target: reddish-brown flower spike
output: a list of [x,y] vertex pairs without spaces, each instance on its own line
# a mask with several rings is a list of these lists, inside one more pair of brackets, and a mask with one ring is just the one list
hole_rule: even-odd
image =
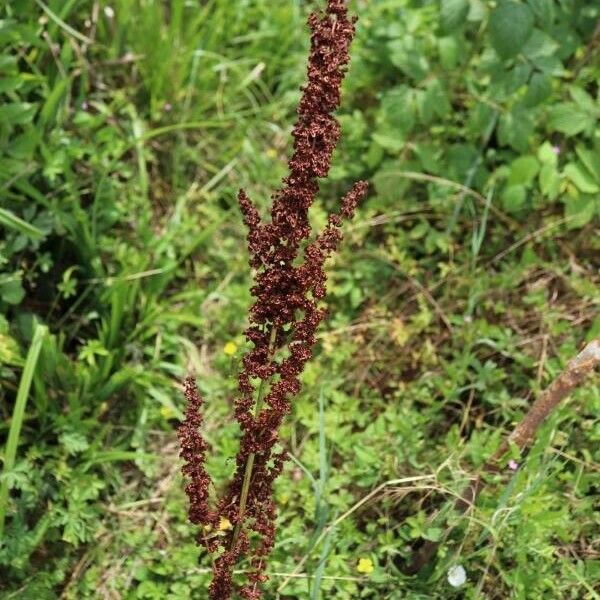
[[269,222],[261,222],[259,211],[244,191],[240,190],[238,200],[248,234],[249,263],[255,270],[252,291],[255,301],[250,311],[246,338],[254,347],[243,357],[243,367],[239,375],[235,414],[242,434],[233,477],[213,511],[208,504],[209,478],[204,468],[206,444],[199,434],[201,401],[191,383],[186,384],[188,403],[185,421],[180,430],[183,458],[187,461],[183,472],[191,478],[187,490],[190,497],[190,520],[211,530],[226,519],[233,524],[233,531],[198,538],[211,551],[217,550],[209,593],[211,600],[226,600],[234,591],[233,569],[241,555],[249,555],[253,570],[238,591],[242,598],[255,600],[261,597],[260,586],[267,578],[265,574],[266,560],[274,545],[276,508],[273,498],[273,483],[282,471],[286,455],[284,451],[275,451],[281,423],[291,409],[291,399],[300,392],[300,376],[316,342],[316,330],[327,313],[318,303],[325,296],[326,276],[323,263],[340,244],[342,220],[352,218],[358,202],[367,192],[367,183],[357,182],[342,200],[339,213],[330,215],[324,230],[314,237],[307,214],[319,190],[318,179],[328,175],[333,151],[340,135],[340,127],[332,113],[339,107],[341,85],[349,59],[348,50],[354,35],[354,20],[349,18],[344,0],[329,0],[324,13],[310,15],[308,22],[312,32],[306,82],[298,109],[298,119],[293,129],[294,149],[288,164],[289,172],[280,190],[274,194]]
[[[188,482],[185,490],[189,500],[189,518],[192,523],[207,527],[213,526],[217,518],[216,514],[209,507],[209,490],[211,483],[210,477],[205,469],[205,462],[208,446],[200,432],[203,421],[202,410],[203,401],[198,392],[195,380],[189,376],[184,382],[184,391],[187,403],[184,420],[178,430],[178,435],[181,449],[180,456],[185,462],[182,471]],[[214,544],[208,544],[212,548]]]

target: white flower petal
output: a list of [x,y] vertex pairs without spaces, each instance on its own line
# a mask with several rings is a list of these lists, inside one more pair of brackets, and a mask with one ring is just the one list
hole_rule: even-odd
[[462,565],[454,565],[448,569],[447,574],[447,578],[450,585],[457,588],[463,585],[466,581],[466,572]]

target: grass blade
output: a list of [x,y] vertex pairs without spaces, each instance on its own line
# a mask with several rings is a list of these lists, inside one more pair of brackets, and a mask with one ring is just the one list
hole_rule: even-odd
[[12,212],[6,209],[0,208],[0,224],[6,227],[14,230],[24,235],[26,235],[32,238],[37,239],[44,237],[44,232],[18,217]]
[[40,0],[35,0],[39,7],[62,29],[67,33],[84,43],[89,45],[94,44],[94,40],[93,40],[82,34],[67,24],[46,5]]
[[14,465],[19,438],[25,412],[26,403],[43,341],[48,329],[44,325],[36,324],[32,342],[29,349],[20,382],[5,450],[3,473],[4,477],[0,483],[0,540],[2,539],[7,506],[9,489],[7,475]]

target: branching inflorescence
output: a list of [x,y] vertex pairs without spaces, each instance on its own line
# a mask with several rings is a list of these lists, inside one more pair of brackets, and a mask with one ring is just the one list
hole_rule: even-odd
[[[200,432],[202,403],[193,380],[186,380],[185,390],[188,403],[185,420],[179,430],[190,506],[189,515],[191,522],[202,527],[197,539],[214,557],[214,572],[208,595],[214,600],[229,599],[234,589],[233,568],[242,555],[249,555],[252,567],[246,582],[238,591],[246,599],[261,598],[260,583],[266,580],[265,563],[274,543],[276,510],[272,492],[273,482],[282,470],[286,452],[277,450],[278,432],[283,419],[291,411],[291,400],[301,388],[299,377],[312,352],[317,328],[327,313],[319,304],[325,294],[326,276],[323,267],[326,259],[337,247],[341,239],[340,227],[344,219],[350,219],[368,187],[365,182],[357,182],[343,199],[339,213],[329,215],[326,227],[312,239],[308,212],[319,190],[318,179],[328,176],[332,154],[340,135],[340,127],[332,113],[339,107],[341,85],[349,59],[349,47],[354,35],[354,19],[349,18],[344,0],[329,0],[324,13],[311,13],[308,22],[312,31],[306,83],[298,109],[298,118],[293,130],[294,150],[289,163],[289,174],[283,181],[283,187],[273,196],[270,222],[262,222],[259,211],[242,189],[237,198],[247,227],[250,264],[255,271],[252,292],[255,302],[250,311],[246,338],[254,347],[244,356],[235,405],[235,416],[241,428],[241,437],[235,472],[222,497],[211,504],[209,496],[210,478],[204,467],[207,445]],[[213,535],[222,522],[233,524],[225,535]]]

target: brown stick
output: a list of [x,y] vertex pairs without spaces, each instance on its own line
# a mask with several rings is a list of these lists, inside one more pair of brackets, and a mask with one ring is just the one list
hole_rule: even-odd
[[[493,456],[489,459],[473,481],[462,493],[460,499],[455,502],[454,508],[460,513],[466,513],[473,504],[478,494],[484,486],[483,474],[498,472],[502,467],[500,462],[513,443],[521,451],[529,445],[543,422],[572,391],[582,384],[600,362],[600,337],[585,346],[583,350],[573,359],[568,363],[564,371],[556,378],[550,386],[543,391],[511,433],[503,442]],[[414,574],[421,570],[435,556],[439,543],[427,540],[415,553],[411,562],[405,570],[406,574]]]

